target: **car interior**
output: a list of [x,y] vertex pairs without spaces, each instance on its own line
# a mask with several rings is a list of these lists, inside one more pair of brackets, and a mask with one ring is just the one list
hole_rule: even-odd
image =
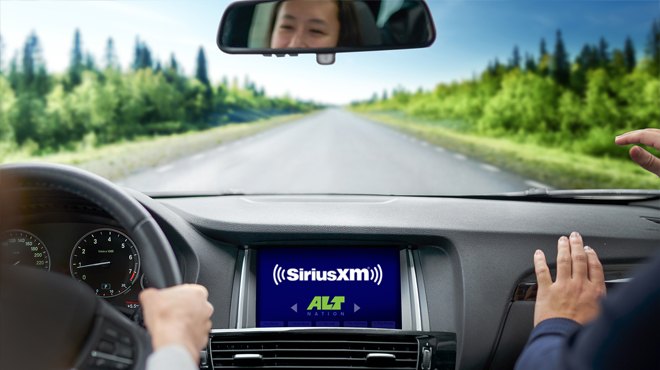
[[[533,190],[492,195],[281,194],[148,194],[110,182],[85,170],[57,164],[25,163],[0,166],[0,185],[2,245],[13,253],[2,271],[2,361],[12,369],[37,369],[45,363],[56,368],[101,369],[142,369],[152,348],[143,323],[138,294],[147,287],[161,288],[183,283],[196,283],[207,287],[214,310],[208,344],[200,353],[199,369],[512,369],[532,330],[536,285],[532,259],[535,249],[544,250],[554,276],[557,238],[578,230],[587,244],[597,251],[603,264],[608,290],[625,289],[635,269],[657,252],[660,229],[660,193],[640,190],[598,191]],[[241,29],[236,21],[253,15],[239,4],[226,11],[217,37],[221,49],[237,54],[255,39],[250,21]],[[242,52],[258,54],[339,53],[351,51],[345,48],[313,50],[266,50],[262,39],[254,49]],[[434,42],[435,30],[421,44],[417,40],[408,47],[420,47]],[[374,50],[405,47],[400,44],[373,46]],[[19,267],[26,264],[38,267],[24,270]]]

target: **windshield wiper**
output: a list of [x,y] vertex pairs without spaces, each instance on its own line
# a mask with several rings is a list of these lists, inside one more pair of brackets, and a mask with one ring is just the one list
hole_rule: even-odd
[[533,188],[528,190],[519,192],[511,192],[499,194],[478,196],[472,196],[469,198],[534,201],[577,203],[610,204],[628,204],[633,202],[644,201],[660,200],[660,190],[624,189],[596,189],[574,190],[551,190],[545,189]]

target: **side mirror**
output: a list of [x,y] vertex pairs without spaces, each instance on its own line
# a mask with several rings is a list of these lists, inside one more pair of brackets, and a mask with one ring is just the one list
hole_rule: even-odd
[[259,0],[234,2],[227,8],[221,20],[217,36],[217,44],[222,51],[233,54],[258,54],[283,56],[287,54],[293,56],[304,53],[317,53],[317,61],[322,64],[333,64],[334,53],[417,48],[429,47],[434,41],[436,36],[435,29],[427,4],[420,0]]

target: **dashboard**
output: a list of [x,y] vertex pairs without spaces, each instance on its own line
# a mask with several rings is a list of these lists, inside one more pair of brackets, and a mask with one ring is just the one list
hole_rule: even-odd
[[[535,282],[531,261],[534,249],[542,248],[553,266],[557,237],[578,229],[602,259],[610,289],[620,289],[636,268],[660,249],[660,202],[656,200],[611,203],[600,201],[562,202],[423,197],[358,196],[227,196],[151,198],[129,189],[129,193],[153,215],[170,242],[185,281],[205,285],[215,309],[208,348],[203,353],[200,368],[292,367],[438,369],[511,369],[532,328]],[[109,215],[77,197],[51,191],[35,196],[17,221],[7,229],[33,236],[48,250],[50,272],[65,274],[93,287],[97,293],[129,317],[137,307],[137,296],[144,285],[139,244],[132,248],[130,238]],[[82,259],[82,248],[95,240],[108,242],[90,260]],[[83,280],[81,270],[105,272],[105,277]],[[110,249],[117,260],[108,257]]]

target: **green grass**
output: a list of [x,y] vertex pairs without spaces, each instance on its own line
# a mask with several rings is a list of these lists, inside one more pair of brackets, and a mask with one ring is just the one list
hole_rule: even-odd
[[660,189],[660,178],[642,169],[631,161],[597,157],[539,145],[531,143],[522,143],[509,139],[478,136],[450,128],[454,124],[446,125],[439,121],[435,122],[413,118],[390,112],[359,112],[364,117],[385,124],[429,142],[543,183],[556,188],[579,189]]
[[128,142],[122,142],[96,147],[83,147],[75,151],[65,151],[53,154],[41,156],[30,155],[26,150],[10,152],[0,158],[0,163],[21,162],[47,162],[73,165],[85,169],[112,180],[117,180],[125,177],[139,170],[158,166],[188,155],[192,154],[273,128],[303,117],[303,114],[292,114],[248,123],[232,124],[206,130],[155,137],[144,137]]

